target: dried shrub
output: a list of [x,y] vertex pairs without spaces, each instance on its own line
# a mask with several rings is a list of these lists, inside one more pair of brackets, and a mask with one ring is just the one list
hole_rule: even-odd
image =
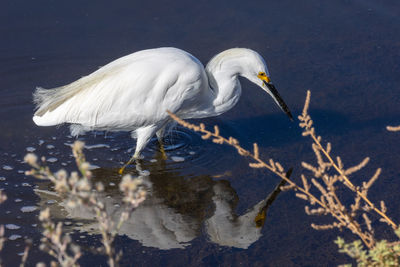
[[[294,190],[297,197],[308,202],[305,206],[305,212],[309,215],[330,216],[332,219],[331,223],[325,224],[312,223],[311,227],[317,230],[327,230],[336,228],[340,230],[347,229],[360,239],[349,244],[340,238],[335,241],[341,252],[345,253],[356,260],[359,265],[370,266],[398,266],[400,254],[399,242],[377,241],[371,222],[370,216],[375,216],[392,228],[396,235],[400,234],[398,225],[386,215],[387,209],[384,201],[380,201],[379,205],[372,203],[368,197],[368,191],[378,178],[381,172],[380,168],[367,180],[358,186],[353,184],[349,177],[367,165],[370,159],[366,158],[356,165],[346,168],[340,157],[332,155],[332,145],[328,142],[323,146],[321,136],[317,135],[311,117],[308,113],[311,92],[308,91],[302,114],[298,117],[300,126],[303,130],[302,135],[311,138],[312,142],[311,147],[315,155],[316,161],[315,165],[302,161],[302,166],[309,174],[301,174],[300,183],[290,180],[285,176],[286,172],[280,163],[272,159],[264,160],[260,158],[258,146],[254,142],[253,151],[249,151],[240,146],[239,141],[232,137],[226,138],[220,135],[218,126],[214,126],[214,131],[207,130],[204,124],[197,125],[186,122],[170,112],[170,117],[183,126],[202,134],[202,139],[209,139],[218,144],[227,144],[235,148],[240,155],[249,158],[252,162],[248,165],[253,168],[266,168],[287,182],[287,186],[282,186],[282,190]],[[349,193],[353,195],[353,204],[345,205],[342,199],[337,193],[339,188],[347,189]],[[388,130],[395,131],[400,131],[400,127],[389,127]]]
[[[104,185],[100,182],[93,184],[90,168],[90,163],[86,161],[85,157],[83,153],[84,143],[77,140],[72,146],[72,150],[79,172],[73,172],[69,174],[64,170],[53,173],[46,164],[46,159],[43,157],[39,163],[37,156],[31,153],[27,154],[24,159],[26,163],[32,166],[32,169],[25,174],[41,179],[50,180],[54,185],[55,190],[59,196],[67,200],[67,205],[72,208],[81,205],[85,205],[90,211],[94,213],[96,219],[99,224],[99,230],[101,234],[103,247],[97,250],[107,256],[109,266],[118,266],[123,252],[115,252],[114,241],[116,236],[123,223],[128,219],[133,211],[139,204],[145,200],[146,195],[146,191],[141,179],[137,178],[133,178],[129,175],[124,176],[120,185],[120,189],[124,196],[123,200],[124,204],[120,217],[115,221],[107,211],[105,205],[101,200],[99,194],[104,191]],[[79,247],[71,242],[71,238],[67,235],[63,235],[62,227],[62,223],[56,224],[52,222],[49,210],[45,209],[41,213],[39,218],[44,229],[41,248],[55,258],[60,266],[78,266],[78,260],[81,255]]]

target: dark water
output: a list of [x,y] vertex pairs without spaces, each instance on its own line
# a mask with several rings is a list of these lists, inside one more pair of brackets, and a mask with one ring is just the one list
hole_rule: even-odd
[[[7,242],[1,256],[6,266],[14,266],[19,262],[25,237],[33,238],[34,245],[29,258],[29,265],[50,260],[38,248],[41,228],[37,216],[41,207],[51,206],[57,216],[71,216],[45,195],[35,193],[33,188],[47,188],[47,183],[40,183],[22,173],[28,168],[21,161],[28,149],[52,159],[49,163],[53,170],[64,168],[70,171],[75,169],[68,144],[73,142],[66,127],[38,128],[31,120],[33,109],[31,95],[36,85],[50,88],[68,83],[119,57],[142,49],[163,46],[179,47],[192,53],[205,64],[214,54],[231,47],[249,47],[259,52],[267,61],[273,81],[294,114],[301,112],[306,90],[312,90],[311,113],[319,134],[333,143],[333,152],[342,156],[346,166],[354,165],[369,155],[372,161],[353,181],[358,184],[378,167],[383,167],[382,175],[370,193],[372,201],[385,200],[391,217],[398,222],[400,218],[398,210],[400,134],[386,132],[385,125],[400,125],[399,93],[400,77],[400,4],[396,1],[236,1],[121,1],[114,3],[107,1],[1,1],[0,6],[0,149],[1,157],[0,184],[10,199],[0,207],[0,224],[18,224],[19,230],[6,229],[6,236],[17,239]],[[281,193],[269,210],[264,226],[257,229],[250,219],[279,181],[277,177],[265,171],[248,168],[248,162],[235,153],[233,149],[204,141],[195,133],[179,128],[169,138],[168,161],[161,161],[156,141],[147,146],[143,168],[151,173],[147,178],[153,186],[151,197],[139,209],[117,240],[117,247],[124,252],[123,265],[156,266],[194,265],[205,266],[229,265],[260,266],[326,266],[348,262],[348,258],[338,254],[333,241],[337,235],[353,238],[348,232],[316,232],[310,228],[310,222],[326,222],[320,218],[311,218],[304,214],[303,203],[290,192]],[[313,157],[309,140],[302,137],[296,123],[291,123],[264,92],[242,79],[243,95],[236,107],[220,117],[202,120],[208,127],[218,123],[224,136],[236,136],[244,147],[250,148],[253,142],[259,143],[262,157],[276,159],[287,167],[294,166],[293,178],[300,177],[302,160],[311,161]],[[116,185],[120,181],[116,169],[129,158],[134,142],[127,133],[110,134],[96,133],[81,137],[89,146],[103,144],[87,150],[87,157],[92,163],[102,167],[94,171],[96,177],[107,185],[106,193],[117,199],[119,194]],[[73,223],[74,240],[84,247],[99,245],[98,236],[86,234],[76,219]],[[105,258],[88,253],[81,261],[82,265],[106,266]],[[238,219],[235,224],[222,220],[220,214],[227,214]],[[383,228],[378,236],[390,236],[390,230]],[[27,213],[20,210],[33,205],[37,210]],[[214,176],[226,173],[219,179]]]

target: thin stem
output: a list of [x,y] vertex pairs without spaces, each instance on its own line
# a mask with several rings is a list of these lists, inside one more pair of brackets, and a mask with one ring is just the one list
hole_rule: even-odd
[[335,169],[341,176],[349,186],[349,188],[362,198],[368,205],[368,206],[376,212],[382,217],[391,225],[393,229],[397,229],[398,227],[387,215],[380,210],[376,208],[374,204],[363,194],[359,191],[349,179],[337,165],[326,150],[323,147],[319,141],[316,137],[315,134],[311,134],[313,141],[317,144],[319,148],[323,153]]
[[[304,194],[309,198],[311,203],[316,203],[326,210],[342,225],[349,225],[343,219],[343,217],[339,216],[332,208],[325,204],[317,198],[306,189],[299,186],[286,176],[285,172],[278,172],[272,161],[270,166],[258,157],[258,149],[255,149],[254,154],[246,149],[242,148],[237,140],[231,137],[228,139],[223,137],[219,135],[219,130],[217,126],[214,126],[215,132],[208,131],[203,124],[199,126],[189,123],[181,119],[174,114],[169,111],[167,111],[171,118],[175,120],[179,124],[189,129],[199,132],[203,133],[203,139],[207,139],[213,137],[213,142],[220,144],[225,143],[234,147],[240,155],[250,158],[257,162],[255,165],[266,168],[287,182],[290,186]],[[353,222],[353,227],[352,231],[359,236],[367,247],[372,248],[374,245],[373,239],[369,241],[367,235],[362,232],[358,224],[356,226]],[[348,218],[351,216],[345,216]],[[352,228],[348,226],[350,230]],[[255,144],[255,148],[257,147]]]

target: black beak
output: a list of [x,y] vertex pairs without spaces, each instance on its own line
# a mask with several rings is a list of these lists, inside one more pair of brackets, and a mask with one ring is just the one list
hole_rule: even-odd
[[275,87],[272,83],[268,83],[265,81],[263,81],[270,91],[275,101],[280,107],[287,115],[290,119],[292,121],[293,121],[293,117],[288,107],[285,103],[282,98],[279,94]]

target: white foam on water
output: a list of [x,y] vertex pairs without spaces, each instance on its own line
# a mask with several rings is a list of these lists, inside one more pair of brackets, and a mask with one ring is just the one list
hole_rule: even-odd
[[90,164],[89,169],[90,170],[99,169],[100,167],[100,166],[92,164]]
[[32,186],[28,183],[22,183],[22,186],[26,187],[30,187]]
[[36,149],[37,148],[31,147],[26,147],[26,151],[29,152],[34,152]]
[[45,147],[48,149],[54,149],[55,147],[56,146],[50,144]]
[[182,162],[186,160],[182,157],[178,156],[172,156],[171,159],[175,162]]
[[9,237],[8,236],[8,240],[13,240],[11,241],[16,240],[22,237],[21,235],[14,234],[12,235]]
[[17,203],[22,202],[22,199],[18,198],[13,201]]
[[33,211],[37,210],[37,207],[35,206],[25,206],[20,209],[23,213],[33,212]]
[[106,144],[96,144],[94,145],[85,145],[85,148],[89,150],[91,149],[104,148],[110,148],[110,146]]
[[58,161],[58,159],[54,157],[50,157],[52,158],[49,158],[45,161],[52,163],[54,163]]
[[7,179],[4,177],[0,177],[0,181],[5,181]]
[[6,224],[5,227],[6,229],[13,230],[17,230],[21,228],[20,226],[13,224]]
[[14,167],[7,165],[3,165],[2,169],[3,167],[3,170],[8,170],[9,171],[14,169]]

